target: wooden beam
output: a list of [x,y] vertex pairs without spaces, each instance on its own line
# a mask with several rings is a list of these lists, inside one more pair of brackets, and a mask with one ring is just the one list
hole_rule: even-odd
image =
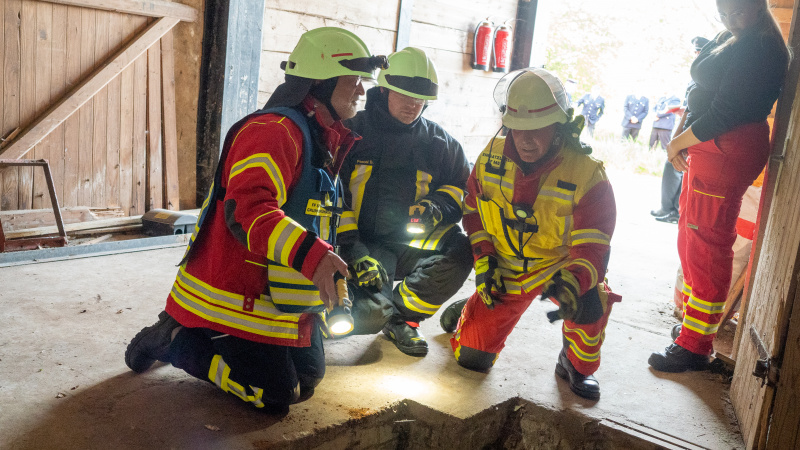
[[163,204],[166,209],[179,210],[179,189],[178,166],[177,133],[175,96],[174,58],[173,49],[173,37],[172,32],[168,32],[161,40],[162,75],[162,93],[163,97],[162,108],[162,132],[163,154],[163,194],[164,198]]
[[515,25],[513,47],[510,68],[511,71],[529,67],[531,63],[534,29],[538,4],[538,0],[519,0]]
[[[66,232],[68,233],[81,230],[102,229],[113,227],[135,225],[141,225],[142,221],[142,216],[135,216],[85,222],[69,224],[64,226]],[[57,226],[49,226],[16,231],[5,233],[6,239],[14,239],[27,237],[40,236],[59,233]]]
[[40,0],[47,2],[59,4],[83,7],[151,17],[167,17],[176,19],[187,22],[196,22],[198,15],[197,11],[193,8],[183,4],[174,2],[155,0],[142,0],[138,1],[134,0]]
[[178,23],[178,19],[165,17],[158,20],[149,27],[136,39],[122,49],[106,63],[102,65],[82,83],[56,103],[34,122],[10,144],[0,152],[0,157],[7,159],[20,159],[38,143],[62,123],[111,81],[116,76]]

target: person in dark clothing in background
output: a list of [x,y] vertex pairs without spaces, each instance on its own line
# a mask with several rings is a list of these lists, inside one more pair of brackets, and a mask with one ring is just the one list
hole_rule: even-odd
[[[683,177],[683,172],[675,169],[668,159],[665,163],[662,176],[661,193],[661,205],[659,209],[651,211],[651,215],[653,215],[657,221],[672,223],[677,223],[679,218],[679,199],[681,191],[681,185]],[[709,40],[701,36],[697,36],[690,41],[694,47],[696,57]],[[684,96],[684,101],[682,106],[679,111],[682,117],[686,104],[686,96]],[[671,130],[670,137],[666,142],[662,141],[662,145],[665,150],[671,138]],[[654,146],[653,136],[651,135],[650,147]],[[687,94],[693,83],[692,80],[687,88]],[[677,132],[681,132],[681,127],[678,127]],[[673,126],[674,124],[674,114],[673,116]]]
[[[457,224],[461,221],[463,195],[470,169],[462,146],[439,125],[421,116],[427,103],[438,96],[437,76],[434,64],[421,49],[410,47],[389,55],[389,68],[380,72],[377,86],[367,92],[366,109],[344,124],[363,137],[347,156],[341,170],[345,186],[345,208],[339,229],[339,241],[344,259],[353,267],[357,280],[353,295],[354,334],[384,333],[400,351],[413,356],[424,356],[428,351],[428,344],[419,329],[419,322],[431,317],[463,284],[473,267],[470,242]],[[424,230],[409,228],[412,207],[426,224]],[[393,288],[394,280],[401,281]]]
[[625,100],[624,107],[624,117],[622,123],[623,130],[622,135],[623,140],[629,139],[635,141],[637,140],[642,122],[649,112],[649,99],[643,96],[639,97],[635,95],[628,95]]
[[582,106],[581,114],[585,117],[586,121],[585,124],[590,136],[594,137],[594,130],[597,123],[604,113],[605,101],[603,97],[599,95],[599,90],[597,86],[591,88],[591,92],[586,94],[578,100],[575,107]]
[[[675,96],[668,97],[664,94],[653,108],[656,116],[650,136],[649,145],[651,149],[660,143],[662,149],[666,150],[668,144],[671,140],[673,128],[675,124],[676,112],[681,106],[681,100]],[[661,208],[650,212],[659,221],[673,223],[677,223],[679,215],[678,210],[678,201],[680,190],[680,183],[682,179],[682,172],[676,171],[668,160],[666,161],[662,177],[661,198]]]
[[648,362],[656,371],[677,372],[706,369],[730,285],[737,217],[744,193],[760,173],[768,160],[770,149],[768,117],[785,81],[790,55],[766,0],[717,0],[718,17],[726,29],[705,46],[692,64],[691,73],[694,83],[688,91],[688,105],[677,134],[667,147],[668,158],[677,170],[685,171],[680,202],[678,250],[683,272],[684,318],[675,342],[662,351],[651,354]]

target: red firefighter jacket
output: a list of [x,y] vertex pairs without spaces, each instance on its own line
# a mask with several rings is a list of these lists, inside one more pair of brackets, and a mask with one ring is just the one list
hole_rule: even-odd
[[[283,115],[255,113],[232,127],[224,144],[220,185],[214,188],[202,207],[209,212],[199,229],[195,229],[191,250],[182,264],[167,301],[166,311],[183,325],[189,327],[204,327],[253,341],[278,345],[304,347],[310,345],[311,328],[323,306],[310,280],[321,259],[332,247],[292,219],[281,209],[299,182],[304,160],[304,137],[300,127]],[[338,121],[329,128],[322,126],[319,120],[312,117],[309,122],[317,120],[322,131],[320,140],[312,145],[317,151],[329,151],[334,161],[329,167],[338,168],[353,142],[353,134]],[[270,283],[286,285],[292,282],[303,286],[290,292],[282,302],[273,301],[269,287]],[[307,97],[302,109],[310,112],[314,101]],[[216,202],[215,208],[208,208],[210,202]]]

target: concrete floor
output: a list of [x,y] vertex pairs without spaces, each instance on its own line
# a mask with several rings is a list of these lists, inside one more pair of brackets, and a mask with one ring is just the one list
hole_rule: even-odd
[[[407,398],[457,418],[466,418],[515,396],[554,411],[570,410],[592,420],[611,420],[713,449],[743,448],[723,377],[709,373],[660,374],[651,370],[645,361],[651,352],[667,346],[670,326],[678,321],[672,316],[672,288],[678,263],[675,248],[676,226],[653,221],[648,212],[658,205],[660,178],[611,172],[619,213],[608,279],[613,289],[623,295],[623,302],[615,306],[608,328],[601,367],[596,375],[602,386],[602,398],[596,403],[577,398],[552,371],[561,345],[560,324],[549,325],[544,315],[553,305],[535,302],[516,327],[494,368],[487,374],[464,370],[454,362],[446,334],[439,329],[438,316],[421,324],[431,348],[426,358],[406,357],[381,335],[356,337],[326,342],[328,372],[312,399],[293,406],[289,415],[281,419],[259,413],[235,398],[170,366],[160,366],[137,376],[124,365],[123,354],[128,341],[141,328],[154,322],[173,280],[184,248],[176,248],[0,268],[0,448],[26,449],[143,448],[265,448],[306,436],[318,430],[377,412]],[[473,284],[469,280],[457,298],[471,294]]]

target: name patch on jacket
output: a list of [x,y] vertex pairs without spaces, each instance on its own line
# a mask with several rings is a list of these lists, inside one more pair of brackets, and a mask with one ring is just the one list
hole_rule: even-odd
[[325,205],[320,200],[314,199],[309,199],[306,207],[305,214],[308,215],[324,217],[331,217],[331,212],[325,209]]

